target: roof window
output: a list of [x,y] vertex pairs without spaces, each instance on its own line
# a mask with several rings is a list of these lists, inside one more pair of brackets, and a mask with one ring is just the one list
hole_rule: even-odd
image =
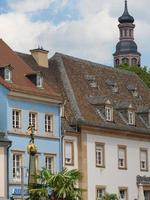
[[7,81],[12,81],[12,70],[8,67],[7,66],[4,70],[4,79]]
[[43,76],[41,74],[37,74],[36,79],[36,86],[42,88],[43,86]]
[[106,80],[107,85],[110,86],[111,89],[113,93],[117,93],[119,89],[117,83],[113,80]]
[[109,106],[105,106],[105,113],[106,121],[113,121],[113,107]]
[[85,75],[84,77],[88,82],[91,88],[97,88],[97,84],[96,79],[94,75]]
[[133,85],[128,85],[127,88],[129,92],[132,92],[130,93],[134,96],[132,97],[138,97],[139,96],[138,93],[137,87]]
[[131,125],[135,125],[135,112],[133,111],[128,111],[128,124]]

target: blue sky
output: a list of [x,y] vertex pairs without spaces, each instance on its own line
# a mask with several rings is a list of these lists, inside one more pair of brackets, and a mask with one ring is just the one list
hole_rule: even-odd
[[[49,58],[56,52],[59,52],[108,65],[113,65],[113,61],[112,54],[115,50],[115,46],[118,40],[119,32],[117,27],[118,23],[117,18],[122,14],[124,7],[124,0],[37,0],[0,0],[0,37],[11,47],[15,50],[29,53],[30,49],[35,48],[39,45],[43,46],[45,49],[49,50]],[[135,34],[135,40],[138,46],[138,50],[142,53],[142,64],[150,67],[150,61],[149,57],[150,51],[149,41],[150,33],[150,15],[149,10],[150,4],[150,0],[128,0],[129,13],[134,16],[136,25]]]

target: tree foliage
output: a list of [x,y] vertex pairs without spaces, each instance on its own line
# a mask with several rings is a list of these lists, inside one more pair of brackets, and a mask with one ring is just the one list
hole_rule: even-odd
[[38,184],[37,185],[36,189],[30,189],[29,191],[30,199],[33,200],[31,199],[37,200],[35,199],[41,200],[45,200],[49,199],[50,200],[79,200],[83,199],[81,197],[82,190],[81,189],[77,187],[77,182],[80,180],[81,176],[80,172],[77,170],[69,170],[65,169],[61,171],[56,174],[52,174],[49,170],[45,169],[41,170],[39,175],[36,176]]
[[130,66],[126,64],[122,64],[124,65],[120,65],[119,68],[122,69],[130,71],[135,73],[139,76],[141,80],[143,80],[146,85],[150,88],[150,70],[148,70],[148,68],[144,66],[145,67],[140,67],[136,65]]
[[116,194],[113,194],[105,193],[103,197],[102,196],[102,200],[118,200],[118,198]]

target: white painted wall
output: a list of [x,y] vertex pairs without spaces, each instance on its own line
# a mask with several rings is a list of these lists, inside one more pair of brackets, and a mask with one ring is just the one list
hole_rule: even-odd
[[[96,190],[96,185],[101,185],[106,186],[106,192],[112,193],[116,193],[118,196],[118,187],[128,187],[128,198],[129,200],[133,200],[137,197],[138,193],[138,189],[136,183],[136,177],[137,175],[141,175],[141,176],[145,175],[150,177],[150,171],[148,172],[141,172],[140,169],[140,159],[139,155],[140,149],[141,147],[148,148],[149,150],[149,171],[150,169],[150,143],[148,142],[128,139],[109,137],[108,136],[92,135],[88,134],[87,137],[87,154],[88,176],[88,200],[95,200],[96,198],[96,194],[95,196]],[[96,168],[95,159],[95,142],[100,142],[105,143],[105,162],[106,166],[103,170],[103,168]],[[119,170],[118,167],[118,146],[116,145],[126,145],[127,147],[127,165],[128,169],[126,170]]]
[[4,147],[0,147],[0,198],[5,196],[5,154]]
[[[69,141],[73,141],[74,149],[74,165],[69,166],[71,165],[65,165],[64,158],[63,161],[63,166],[68,169],[70,170],[73,169],[78,169],[78,137],[74,136],[64,136],[64,138],[63,143],[65,140]],[[64,142],[63,145],[63,155],[65,153],[64,150]],[[62,157],[65,158],[65,155]]]

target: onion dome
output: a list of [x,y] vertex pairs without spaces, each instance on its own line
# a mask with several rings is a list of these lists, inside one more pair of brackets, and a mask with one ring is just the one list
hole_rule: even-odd
[[130,41],[125,40],[127,41],[122,41],[118,42],[118,44],[116,46],[116,50],[115,55],[122,54],[131,54],[129,53],[139,54],[140,56],[140,54],[137,50],[137,46],[135,42],[133,41],[128,40]]
[[118,21],[121,23],[133,23],[134,22],[134,18],[129,14],[127,4],[127,0],[125,0],[125,9],[123,15],[120,17],[119,17]]

